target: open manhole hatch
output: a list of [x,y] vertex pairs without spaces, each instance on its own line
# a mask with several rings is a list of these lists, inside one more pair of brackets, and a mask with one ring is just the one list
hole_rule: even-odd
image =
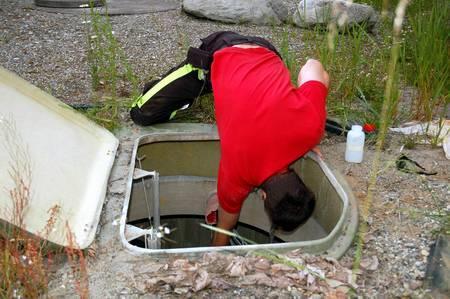
[[244,203],[237,229],[238,234],[259,244],[248,245],[235,238],[231,246],[217,247],[209,247],[212,231],[201,226],[206,205],[206,200],[210,192],[216,188],[216,178],[220,157],[219,139],[215,131],[200,125],[198,132],[178,132],[152,133],[141,137],[136,140],[133,152],[126,199],[122,215],[120,232],[122,241],[126,248],[138,254],[165,253],[189,253],[216,250],[228,250],[235,251],[267,248],[281,252],[302,248],[305,252],[322,253],[338,258],[348,249],[357,230],[357,207],[352,193],[343,179],[329,169],[325,163],[312,153],[295,162],[292,166],[316,195],[317,201],[315,212],[310,220],[294,232],[287,234],[276,232],[273,237],[269,237],[270,223],[264,211],[263,203],[253,192]]

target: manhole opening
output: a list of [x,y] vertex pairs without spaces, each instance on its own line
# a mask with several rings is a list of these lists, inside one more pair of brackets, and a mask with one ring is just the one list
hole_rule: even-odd
[[[223,249],[210,246],[212,231],[198,225],[203,222],[207,199],[211,191],[216,189],[216,179],[220,157],[220,144],[215,134],[205,134],[201,135],[181,133],[148,135],[140,137],[135,145],[132,164],[134,168],[130,174],[130,195],[124,207],[126,218],[121,228],[123,242],[128,249],[141,253],[165,252],[170,253],[198,252]],[[301,227],[289,234],[275,232],[274,241],[270,248],[281,251],[287,251],[300,247],[309,252],[323,252],[331,248],[346,248],[337,250],[339,255],[346,249],[351,241],[346,240],[344,245],[334,244],[347,230],[346,222],[350,214],[346,190],[325,164],[311,156],[295,161],[291,166],[314,192],[317,200],[313,216]],[[241,211],[237,233],[259,244],[269,244],[270,222],[264,210],[264,203],[252,192],[246,200]],[[246,246],[233,246],[231,250],[245,250]],[[355,224],[348,226],[353,229]]]

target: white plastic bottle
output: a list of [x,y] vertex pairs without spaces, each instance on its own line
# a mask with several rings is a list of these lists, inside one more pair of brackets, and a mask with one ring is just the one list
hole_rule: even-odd
[[363,159],[365,136],[364,132],[362,130],[362,126],[358,125],[352,125],[351,129],[347,135],[347,139],[345,155],[345,160],[348,162],[357,163],[361,163]]

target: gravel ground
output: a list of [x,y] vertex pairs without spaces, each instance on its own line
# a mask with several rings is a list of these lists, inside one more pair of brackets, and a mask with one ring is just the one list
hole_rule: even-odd
[[[443,209],[448,213],[450,209],[447,199],[450,193],[448,184],[450,164],[445,158],[442,149],[432,149],[427,146],[420,146],[412,150],[402,151],[426,168],[436,170],[438,175],[426,177],[399,172],[392,165],[401,148],[401,137],[393,136],[382,154],[383,170],[378,174],[371,213],[368,219],[368,232],[362,259],[363,263],[358,280],[358,293],[366,297],[417,297],[428,296],[423,284],[429,247],[435,240],[434,231],[440,226],[432,214]],[[0,9],[0,65],[12,71],[67,103],[90,103],[92,95],[85,48],[85,29],[82,15],[57,14],[34,10],[31,1],[3,0]],[[161,74],[183,58],[183,50],[187,44],[195,45],[199,43],[198,38],[217,30],[231,30],[264,37],[279,45],[272,37],[274,29],[269,27],[220,24],[192,18],[178,11],[170,11],[145,15],[115,16],[111,20],[115,34],[123,47],[130,64],[142,83],[150,78]],[[343,161],[344,141],[342,137],[329,137],[323,140],[322,150],[328,163],[345,175],[359,200],[364,202],[374,151],[369,147],[363,164],[349,165]],[[282,296],[291,297],[297,295],[292,290],[278,293],[273,289],[260,289],[249,287],[237,293],[224,293],[223,296],[262,297],[268,294],[272,297]],[[355,248],[351,248],[341,262],[349,267],[353,260]],[[291,42],[291,49],[301,51],[303,45],[300,39]],[[292,10],[296,1],[284,1]],[[302,31],[291,27],[300,37]]]
[[[86,54],[86,28],[84,15],[58,14],[33,9],[32,0],[13,0],[3,1],[0,10],[1,33],[0,40],[0,65],[16,73],[62,100],[69,103],[89,103],[92,96],[89,72]],[[199,45],[199,39],[217,30],[232,30],[271,39],[273,28],[266,26],[244,26],[220,24],[192,18],[178,10],[151,14],[116,16],[111,18],[114,33],[121,45],[134,72],[139,78],[141,85],[153,77],[161,75],[185,58],[185,50],[188,45]],[[294,1],[285,1],[288,7],[295,8]],[[300,41],[292,47],[296,49],[302,45]]]

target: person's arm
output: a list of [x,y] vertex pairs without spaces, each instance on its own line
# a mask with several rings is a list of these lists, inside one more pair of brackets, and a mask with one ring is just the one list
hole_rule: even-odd
[[[317,60],[312,59],[308,59],[308,60],[305,64],[301,69],[298,76],[298,84],[299,88],[304,84],[310,81],[316,81],[321,82],[328,90],[329,84],[329,76],[321,63]],[[322,153],[317,145],[310,150],[316,153],[319,157],[323,159]],[[325,112],[323,115],[323,122],[325,122]],[[324,95],[326,98],[326,91]]]
[[[230,231],[235,227],[238,221],[239,217],[239,213],[233,214],[235,213],[230,213],[226,211],[221,207],[219,205],[218,216],[218,222],[217,227],[225,230]],[[217,232],[215,232],[213,237],[212,246],[224,246],[229,245],[229,241],[230,237],[227,235]]]

